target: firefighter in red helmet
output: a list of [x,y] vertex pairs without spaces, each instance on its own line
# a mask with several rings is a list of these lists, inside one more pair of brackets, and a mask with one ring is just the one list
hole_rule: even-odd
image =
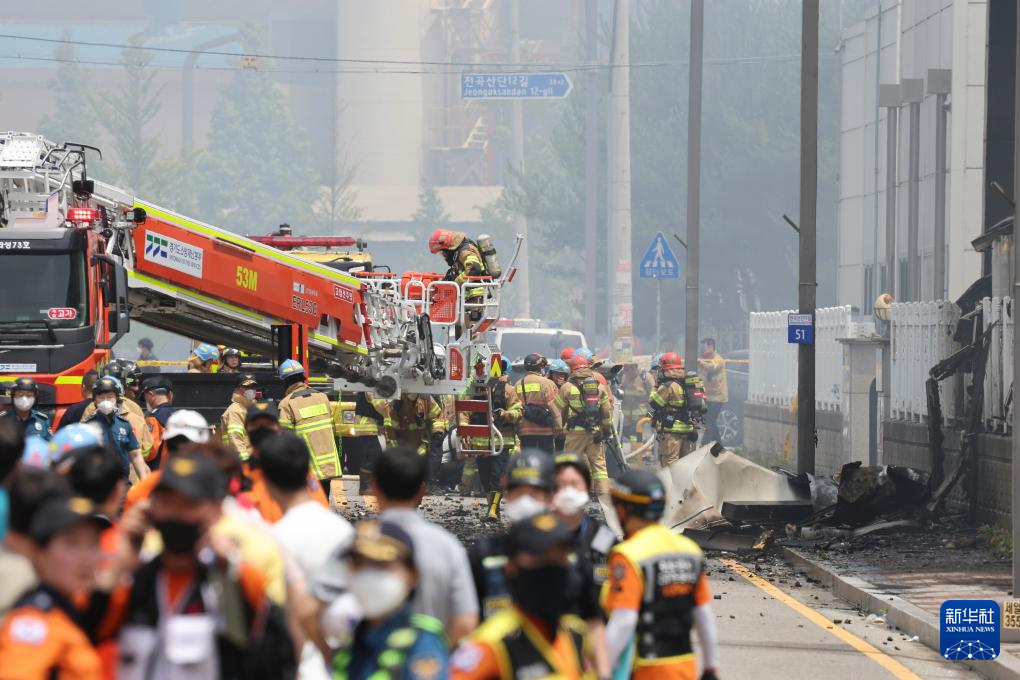
[[660,377],[655,388],[649,395],[649,413],[656,428],[660,463],[662,467],[667,467],[689,453],[691,449],[691,438],[694,428],[686,402],[684,384],[686,375],[681,357],[676,352],[667,352],[660,357]]
[[[445,280],[463,284],[471,277],[479,277],[487,274],[484,259],[478,245],[463,233],[444,229],[435,229],[429,240],[429,247],[431,254],[441,253],[449,268],[446,275]],[[463,292],[466,304],[481,304],[485,289],[479,287],[464,287]],[[478,309],[471,314],[476,315],[481,314]]]

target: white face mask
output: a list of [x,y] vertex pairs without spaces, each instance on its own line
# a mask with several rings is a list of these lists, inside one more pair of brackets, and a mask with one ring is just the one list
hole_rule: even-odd
[[554,496],[552,502],[553,508],[562,514],[570,516],[576,515],[582,512],[586,506],[589,500],[589,493],[573,487],[565,487],[557,492]]
[[349,590],[357,600],[366,618],[376,618],[394,611],[404,604],[409,593],[409,589],[404,579],[400,573],[376,568],[363,568],[352,572],[349,583]]
[[35,398],[30,396],[21,396],[14,399],[14,404],[17,410],[24,411],[28,411],[35,405]]
[[252,402],[257,396],[256,390],[248,389],[243,392],[244,398]]
[[505,514],[511,523],[519,522],[530,517],[541,513],[547,510],[547,505],[543,502],[527,495],[523,495],[513,500],[506,502],[504,510]]
[[116,407],[116,402],[113,400],[102,400],[97,403],[97,409],[101,414],[106,415],[110,415],[115,411]]

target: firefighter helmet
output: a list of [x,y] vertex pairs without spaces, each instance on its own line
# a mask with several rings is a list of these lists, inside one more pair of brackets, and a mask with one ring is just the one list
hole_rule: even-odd
[[429,240],[429,249],[431,253],[438,253],[445,250],[451,250],[457,248],[463,241],[464,236],[461,233],[445,229],[436,229],[432,234]]
[[104,372],[106,376],[110,376],[115,378],[124,385],[131,386],[137,385],[140,381],[142,376],[142,372],[135,362],[125,359],[116,359],[107,365]]
[[576,349],[572,347],[567,347],[562,350],[560,355],[560,359],[565,362],[570,360],[574,355],[576,353]]
[[548,373],[556,373],[569,374],[569,368],[564,360],[560,359],[556,359],[548,363]]
[[539,371],[549,365],[544,356],[538,353],[533,353],[526,356],[523,363],[523,366],[526,371]]
[[578,354],[574,354],[567,363],[568,369],[572,372],[582,369],[590,368],[590,364],[587,358]]
[[280,364],[279,369],[279,377],[285,380],[291,377],[299,374],[304,376],[305,370],[301,363],[293,359],[289,359]]
[[218,349],[213,345],[206,343],[200,343],[193,351],[194,355],[203,362],[214,361],[218,358],[219,354]]
[[60,459],[73,450],[89,447],[103,445],[104,441],[103,433],[94,424],[73,423],[58,430],[53,437],[52,444],[56,458]]
[[675,370],[684,368],[683,362],[680,356],[674,352],[667,352],[661,356],[659,365],[662,370]]

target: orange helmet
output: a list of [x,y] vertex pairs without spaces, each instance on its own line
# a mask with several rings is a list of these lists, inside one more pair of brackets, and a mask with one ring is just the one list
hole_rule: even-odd
[[578,354],[574,354],[568,361],[568,367],[571,372],[581,369],[591,368],[588,359]]
[[668,370],[683,369],[684,365],[680,356],[674,352],[669,352],[662,355],[660,359],[660,368],[663,370]]
[[571,347],[567,347],[562,350],[560,355],[560,359],[564,361],[569,361],[573,357],[576,352],[576,349]]
[[444,250],[449,250],[458,247],[457,239],[458,233],[456,232],[444,229],[436,229],[432,234],[429,240],[429,246],[430,252],[434,254]]

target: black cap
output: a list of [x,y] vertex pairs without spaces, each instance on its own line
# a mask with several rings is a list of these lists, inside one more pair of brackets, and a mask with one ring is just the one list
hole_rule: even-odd
[[622,475],[611,481],[610,492],[613,501],[628,506],[632,512],[645,519],[656,520],[661,518],[665,510],[665,489],[660,479],[655,473],[642,469],[635,468],[628,470]]
[[29,535],[36,543],[41,544],[45,543],[56,534],[74,525],[81,523],[93,523],[101,530],[110,526],[110,520],[99,514],[93,502],[84,497],[76,496],[61,496],[56,498],[52,498],[41,504],[33,515],[29,529]]
[[162,468],[161,477],[157,489],[166,489],[175,491],[194,501],[212,500],[216,501],[224,499],[226,492],[226,484],[221,472],[211,460],[201,455],[186,453],[178,453]]
[[252,404],[248,408],[246,415],[246,424],[254,419],[258,417],[268,417],[279,423],[280,418],[279,412],[275,402],[264,400]]
[[518,486],[530,486],[552,491],[555,487],[555,471],[552,457],[543,451],[536,449],[526,449],[513,457],[508,465],[506,487],[511,488]]
[[239,374],[237,385],[238,387],[245,386],[250,386],[254,387],[258,384],[257,380],[254,375],[249,373]]
[[18,391],[30,391],[34,394],[38,394],[38,388],[35,380],[29,377],[18,377],[11,386],[11,393]]
[[349,553],[353,556],[358,556],[374,562],[387,563],[402,561],[409,564],[413,564],[414,556],[414,548],[413,541],[408,533],[396,524],[384,521],[369,520],[360,522],[356,528],[356,534]]
[[172,384],[167,378],[160,376],[147,378],[141,385],[141,393],[143,394],[150,391],[160,391],[167,393],[172,390]]
[[512,523],[508,535],[508,551],[510,555],[519,552],[523,552],[533,555],[542,555],[555,546],[572,546],[575,538],[574,533],[570,528],[558,515],[546,512]]

